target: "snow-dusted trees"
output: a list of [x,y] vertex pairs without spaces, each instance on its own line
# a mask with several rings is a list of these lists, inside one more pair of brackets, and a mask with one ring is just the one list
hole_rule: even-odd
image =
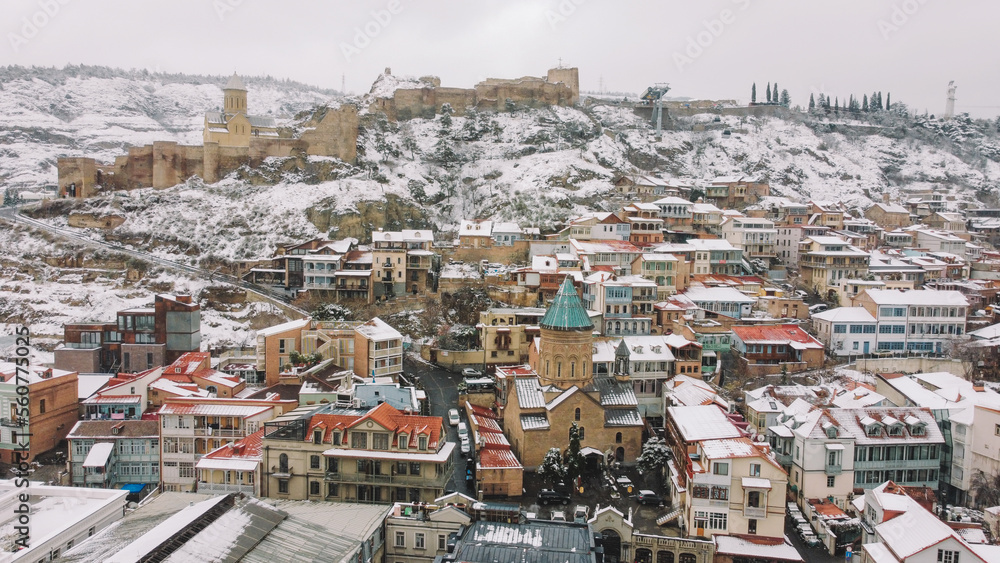
[[779,103],[783,106],[790,107],[790,96],[788,91],[789,90],[785,89],[781,91]]
[[664,468],[673,455],[663,439],[654,436],[644,443],[642,451],[640,455],[637,459],[637,467],[641,473],[658,473]]
[[752,84],[751,97],[751,103],[756,103],[756,84],[754,83]]
[[811,111],[815,110],[816,106],[816,102],[815,101],[814,96],[811,92],[810,95],[808,109]]
[[581,440],[579,426],[576,422],[573,422],[570,428],[569,435],[569,446],[564,454],[565,476],[567,479],[572,480],[581,475],[585,461],[584,456],[580,453],[581,445]]
[[562,454],[558,448],[551,448],[547,453],[543,459],[537,470],[537,475],[549,484],[551,484],[562,481],[566,476],[566,468],[562,461]]

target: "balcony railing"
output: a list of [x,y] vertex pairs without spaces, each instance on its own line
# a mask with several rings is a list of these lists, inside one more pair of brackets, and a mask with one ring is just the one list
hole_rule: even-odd
[[826,475],[832,475],[830,476],[840,475],[842,472],[842,468],[841,464],[827,464],[825,467],[825,471]]
[[761,519],[766,518],[767,512],[766,507],[754,507],[744,506],[744,517],[752,519]]
[[428,476],[416,475],[390,475],[361,473],[327,472],[324,475],[324,480],[329,481],[343,483],[395,484],[398,485],[417,485],[426,486],[443,485],[447,480],[451,472],[443,471],[441,476],[434,478]]
[[25,425],[27,421],[20,419],[0,418],[0,426],[9,427],[19,428]]
[[215,428],[202,426],[202,427],[195,426],[194,430],[194,434],[198,436],[229,437],[243,437],[245,432],[241,429],[217,429]]
[[254,486],[251,484],[239,484],[211,483],[198,481],[197,486],[197,492],[201,493],[218,494],[225,494],[234,492],[254,495]]

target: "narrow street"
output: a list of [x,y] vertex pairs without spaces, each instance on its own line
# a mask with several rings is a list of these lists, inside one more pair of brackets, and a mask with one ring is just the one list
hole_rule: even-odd
[[[411,378],[418,377],[427,395],[431,415],[444,418],[448,441],[459,443],[457,427],[450,426],[447,422],[447,411],[451,408],[457,408],[457,385],[462,379],[461,375],[438,367],[432,366],[420,360],[415,360],[407,355],[404,359],[404,377]],[[461,455],[460,449],[456,446],[454,474],[445,487],[445,491],[456,491],[475,498],[476,496],[470,488],[469,483],[466,479],[466,458]],[[461,409],[462,420],[468,424]]]

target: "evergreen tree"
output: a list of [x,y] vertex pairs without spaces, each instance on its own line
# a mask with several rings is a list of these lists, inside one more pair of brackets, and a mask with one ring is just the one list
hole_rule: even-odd
[[755,83],[752,84],[751,97],[751,103],[756,103],[756,87]]
[[770,83],[767,84],[766,93],[766,98],[768,104],[772,101],[771,98],[771,92]]
[[867,94],[863,95],[863,100],[861,110],[864,112],[869,112],[869,103]]
[[811,111],[815,109],[816,105],[813,94],[811,92],[810,95],[808,109]]
[[579,427],[577,423],[573,422],[570,429],[569,435],[570,439],[569,446],[564,455],[565,476],[567,480],[574,480],[581,475],[585,460],[580,452],[581,446],[581,442],[579,434]]
[[886,96],[886,100],[885,109],[887,110],[891,110],[891,94],[887,92]]
[[791,102],[789,93],[787,89],[781,90],[780,104],[785,107],[790,107],[790,102]]
[[772,90],[772,102],[777,103],[779,102],[779,93],[778,84],[776,81]]
[[839,97],[837,97],[836,99],[835,97],[834,111],[839,114],[839,108],[840,110],[839,101]]
[[545,456],[537,471],[537,475],[551,485],[564,479],[566,474],[566,469],[562,462],[562,455],[558,448],[551,448]]
[[653,436],[648,441],[643,444],[641,455],[636,460],[637,467],[641,473],[654,473],[662,470],[666,466],[668,461],[672,458],[672,452],[663,439]]
[[879,90],[878,95],[877,102],[878,110],[881,111],[884,109],[882,99],[882,94]]
[[874,90],[869,100],[869,110],[873,112],[877,111],[877,94]]
[[825,109],[826,107],[826,99],[823,93],[820,93],[818,96],[817,103],[818,107]]

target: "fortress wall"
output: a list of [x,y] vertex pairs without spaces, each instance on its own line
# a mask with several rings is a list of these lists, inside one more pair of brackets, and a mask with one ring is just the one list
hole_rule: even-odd
[[98,181],[97,174],[97,165],[95,159],[84,157],[61,157],[57,159],[58,179],[58,190],[59,195],[66,194],[70,184],[75,184],[75,197],[80,198],[91,196]]
[[352,105],[345,105],[334,111],[329,111],[315,129],[303,133],[301,140],[307,145],[306,154],[318,156],[331,156],[339,158],[345,162],[354,163],[357,155],[357,142],[359,122],[357,112],[357,108]]

